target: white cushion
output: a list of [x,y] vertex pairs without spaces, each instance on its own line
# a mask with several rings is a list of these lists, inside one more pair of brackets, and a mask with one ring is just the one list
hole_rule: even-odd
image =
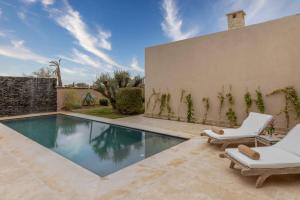
[[244,165],[250,168],[277,168],[296,167],[300,167],[300,157],[296,155],[281,149],[271,146],[269,147],[261,147],[251,148],[254,150],[260,153],[260,159],[258,160],[253,160],[243,154],[239,152],[237,148],[233,148],[227,149],[224,151],[230,156]]
[[222,129],[224,130],[224,134],[222,135],[217,134],[210,130],[204,130],[205,133],[209,136],[215,139],[221,140],[230,139],[237,139],[249,137],[254,137],[258,135],[258,134],[247,130],[233,129]]
[[223,129],[225,134],[221,135],[217,134],[210,130],[204,130],[205,133],[209,136],[213,138],[221,140],[224,139],[236,139],[250,137],[254,137],[261,133],[267,126],[271,121],[273,117],[270,115],[263,114],[251,112],[248,117],[247,117],[239,128],[235,129]]
[[273,116],[271,115],[264,114],[252,112],[250,112],[248,116],[243,122],[240,128],[240,129],[244,130],[248,130],[259,134],[260,133],[264,130],[271,121],[273,118]]
[[284,150],[295,154],[299,156],[300,156],[300,124],[298,124],[291,130],[289,132],[281,141],[273,146]]

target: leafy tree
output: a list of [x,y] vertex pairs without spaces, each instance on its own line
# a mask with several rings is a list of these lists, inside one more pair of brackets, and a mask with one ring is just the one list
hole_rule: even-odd
[[32,75],[38,78],[52,78],[53,76],[53,72],[50,68],[44,67],[46,68],[41,68],[37,71],[33,72]]
[[129,72],[122,70],[116,70],[112,75],[108,73],[102,73],[97,79],[94,84],[95,89],[98,91],[109,100],[114,110],[115,108],[116,110],[116,95],[117,91],[121,88],[132,87],[137,87],[141,85],[142,81],[141,80],[140,82],[138,78],[131,78]]
[[55,68],[53,72],[57,78],[58,84],[58,86],[62,87],[62,81],[60,67],[61,63],[61,59],[57,60],[59,61],[50,61],[49,64],[50,67],[54,67]]

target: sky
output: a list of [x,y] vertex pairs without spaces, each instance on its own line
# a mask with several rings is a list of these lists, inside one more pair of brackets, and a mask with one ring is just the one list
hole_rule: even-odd
[[246,25],[249,25],[300,13],[300,0],[294,0],[0,0],[0,76],[21,76],[25,74],[30,74],[42,67],[47,67],[50,60],[62,59],[61,71],[64,84],[79,82],[93,83],[101,73],[111,73],[116,70],[128,70],[132,76],[139,75],[144,76],[144,51],[145,47],[171,42],[227,30],[227,24],[226,13],[243,9],[246,13]]

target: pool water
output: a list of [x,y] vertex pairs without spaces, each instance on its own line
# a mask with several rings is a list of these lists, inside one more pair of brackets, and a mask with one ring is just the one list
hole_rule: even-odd
[[2,123],[29,138],[59,154],[87,169],[101,176],[106,176],[123,168],[146,158],[185,141],[185,139],[129,128],[76,117],[59,114],[57,115],[51,115],[2,121]]

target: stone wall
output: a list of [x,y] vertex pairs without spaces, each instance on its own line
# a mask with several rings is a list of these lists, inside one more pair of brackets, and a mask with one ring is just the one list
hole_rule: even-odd
[[21,77],[0,77],[0,116],[4,116],[25,114],[43,112],[51,112],[57,110],[57,103],[56,78],[43,78]]

